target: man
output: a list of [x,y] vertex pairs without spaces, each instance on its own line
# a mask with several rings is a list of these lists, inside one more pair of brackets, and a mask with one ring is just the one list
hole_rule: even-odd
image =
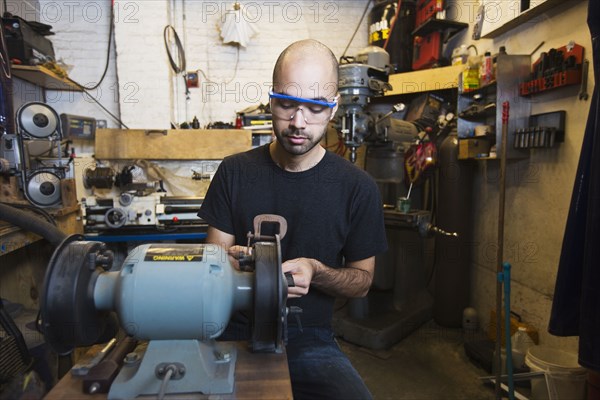
[[[358,374],[334,341],[331,322],[335,297],[361,297],[367,294],[373,278],[375,255],[387,249],[383,219],[382,204],[376,184],[366,173],[342,158],[325,150],[320,143],[337,108],[337,59],[327,47],[313,39],[292,43],[279,57],[273,71],[273,87],[270,97],[275,141],[268,145],[226,158],[221,164],[209,188],[199,214],[209,225],[207,242],[217,244],[236,254],[247,240],[246,233],[253,230],[253,218],[260,214],[276,214],[286,218],[288,229],[282,241],[283,272],[291,273],[295,286],[288,288],[288,305],[301,307],[300,328],[296,318],[289,317],[287,354],[294,398],[352,398],[369,399],[371,395]],[[231,321],[228,330],[237,330],[238,335],[228,338],[245,339],[239,329],[240,315]]]

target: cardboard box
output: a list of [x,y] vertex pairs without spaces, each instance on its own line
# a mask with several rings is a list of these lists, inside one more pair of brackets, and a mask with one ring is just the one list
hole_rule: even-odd
[[467,159],[480,157],[484,155],[488,156],[491,146],[491,142],[486,138],[481,138],[468,138],[459,140],[459,150],[458,159]]

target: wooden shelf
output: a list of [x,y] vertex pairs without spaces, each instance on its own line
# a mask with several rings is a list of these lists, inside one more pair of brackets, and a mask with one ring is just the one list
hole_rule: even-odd
[[78,86],[66,79],[61,77],[45,67],[39,66],[11,65],[12,74],[16,77],[46,89],[64,91],[64,90],[81,92],[83,90]]
[[138,159],[161,160],[203,160],[222,159],[229,155],[249,150],[252,146],[252,131],[240,129],[195,129],[173,130],[152,130],[130,129],[126,130],[114,129],[97,129],[95,139],[95,158],[103,160],[134,160]]
[[458,76],[465,66],[461,65],[454,65],[445,67],[435,68],[395,74],[389,75],[389,82],[394,88],[386,93],[385,96],[399,95],[449,89],[454,89],[458,87]]
[[11,252],[16,250],[42,239],[38,235],[21,229],[3,221],[0,224],[0,257]]

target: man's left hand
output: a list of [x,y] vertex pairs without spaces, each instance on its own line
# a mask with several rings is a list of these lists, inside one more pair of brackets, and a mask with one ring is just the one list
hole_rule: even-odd
[[308,293],[311,281],[314,274],[314,260],[307,258],[299,258],[295,259],[289,260],[282,264],[282,272],[291,274],[295,285],[288,287],[288,298],[297,298],[305,295]]

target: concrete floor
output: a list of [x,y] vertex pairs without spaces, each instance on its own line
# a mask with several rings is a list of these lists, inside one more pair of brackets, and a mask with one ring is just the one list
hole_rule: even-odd
[[340,340],[339,343],[363,378],[376,400],[392,399],[396,400],[405,399],[417,400],[422,399],[495,399],[494,387],[483,384],[477,377],[489,375],[486,371],[473,364],[465,354],[463,343],[465,338],[462,329],[452,329],[439,327],[432,320],[386,351],[372,351]]

